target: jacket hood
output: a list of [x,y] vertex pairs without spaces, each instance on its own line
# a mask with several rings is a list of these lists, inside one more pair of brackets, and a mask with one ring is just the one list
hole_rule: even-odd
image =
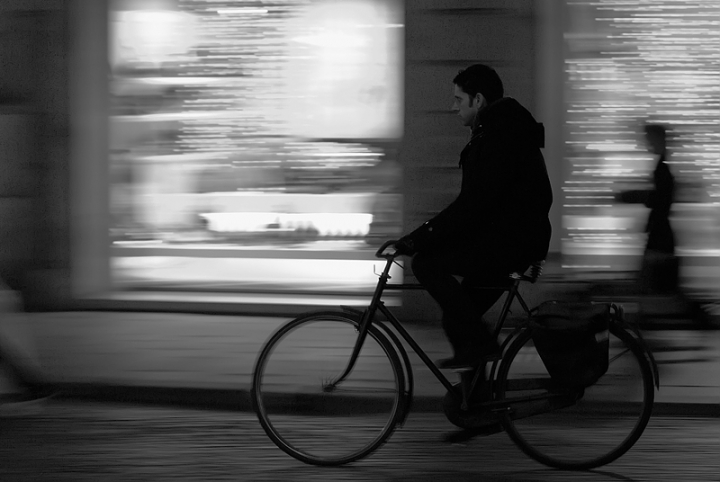
[[504,97],[492,103],[478,113],[473,126],[473,136],[484,134],[498,133],[509,134],[521,141],[526,138],[537,147],[544,147],[544,128],[542,123],[538,123],[529,111],[513,98],[509,97]]

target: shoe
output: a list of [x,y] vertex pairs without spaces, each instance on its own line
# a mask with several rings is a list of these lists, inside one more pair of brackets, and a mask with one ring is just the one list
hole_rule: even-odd
[[477,367],[483,363],[490,361],[498,361],[502,356],[501,348],[495,341],[481,346],[479,349],[471,354],[457,354],[451,358],[443,359],[436,361],[436,366],[441,369],[472,369]]

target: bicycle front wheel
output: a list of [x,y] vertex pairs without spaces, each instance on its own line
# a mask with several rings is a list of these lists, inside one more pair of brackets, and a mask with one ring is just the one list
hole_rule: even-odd
[[609,369],[595,384],[584,389],[562,389],[551,379],[533,344],[530,330],[524,330],[509,347],[498,372],[496,392],[500,406],[504,408],[502,419],[507,433],[520,449],[532,458],[548,466],[562,469],[585,470],[601,466],[614,461],[630,449],[642,434],[650,418],[654,399],[653,372],[641,345],[626,330],[613,325],[610,330]]
[[359,318],[343,312],[322,312],[303,315],[280,328],[268,341],[259,355],[254,371],[251,395],[254,408],[266,433],[280,449],[299,460],[313,465],[340,465],[354,461],[371,453],[389,437],[400,418],[405,405],[404,374],[396,349],[376,327],[371,326],[352,371],[341,381],[337,381],[348,365],[358,338]]

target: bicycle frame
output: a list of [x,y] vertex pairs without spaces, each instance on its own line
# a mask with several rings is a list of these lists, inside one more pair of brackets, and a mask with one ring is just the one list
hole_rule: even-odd
[[[586,396],[585,382],[565,382],[547,367],[529,368],[525,363],[545,363],[535,345],[543,323],[532,321],[537,309],[530,309],[519,292],[521,281],[536,281],[543,263],[531,263],[529,274],[513,273],[493,286],[475,288],[497,289],[506,295],[492,331],[497,338],[503,329],[513,302],[517,299],[527,317],[521,317],[502,342],[502,358],[460,372],[460,383],[451,383],[382,300],[385,290],[426,290],[417,283],[390,283],[390,271],[399,253],[383,253],[394,242],[388,241],[375,255],[386,260],[369,304],[364,311],[343,307],[344,314],[335,310],[304,313],[280,328],[263,347],[253,372],[252,403],[264,429],[277,446],[300,461],[318,465],[341,465],[364,457],[385,442],[396,426],[404,424],[413,402],[413,371],[406,342],[448,392],[442,400],[442,409],[450,422],[475,434],[495,433],[504,429],[521,450],[534,459],[551,467],[586,470],[611,462],[623,454],[638,440],[650,417],[654,398],[653,385],[658,386],[657,367],[636,326],[623,318],[622,308],[611,303],[608,336],[615,335],[614,352],[607,343],[609,363],[628,352],[633,372],[627,372],[625,363],[616,365],[620,375],[611,373],[596,400]],[[310,349],[302,335],[297,338],[299,345],[292,345],[293,336],[287,335],[314,323],[324,322],[356,331],[347,333],[351,349],[350,360],[343,362],[345,350],[331,336],[324,363],[302,357],[309,368],[322,367],[320,377],[311,376],[288,391],[274,392],[273,388],[277,382],[272,366],[284,376],[287,372],[287,354],[295,354],[299,348]],[[600,426],[617,419],[617,445],[598,444],[597,455],[583,452],[565,458],[567,443],[566,430],[574,430],[581,444],[587,441],[586,426],[577,423],[584,407],[590,415],[597,405],[606,405],[606,392],[613,382],[627,378],[634,385],[628,398],[616,399],[621,409],[625,404],[632,409],[626,416],[614,408],[607,410]],[[343,416],[330,425],[333,433],[344,438],[326,443],[326,433],[320,433],[325,419],[314,419],[320,425],[303,432],[298,423],[305,425],[306,406],[311,405],[320,381],[323,391],[332,392],[347,379],[350,393],[365,388],[372,398],[355,398],[342,393],[335,400],[346,412],[336,412],[329,403],[335,398],[321,393],[319,409],[325,414]],[[355,369],[365,376],[372,372],[377,356],[390,365],[382,373],[394,375],[373,390],[363,383],[376,377],[357,378],[358,385],[352,385],[351,374]],[[388,417],[355,420],[348,425],[346,415],[365,415],[357,406],[377,399],[376,394],[384,395],[378,406]],[[336,445],[341,449],[347,432],[361,426],[363,434],[367,425],[376,436],[363,437],[358,448],[348,447],[344,454],[335,454]],[[551,418],[523,425],[523,419],[576,406],[579,411],[566,414],[567,422],[557,423]],[[370,353],[367,368],[358,360],[365,342],[375,341],[381,352]],[[290,341],[277,351],[278,364],[270,363],[269,359],[286,338]],[[524,433],[537,434],[539,426],[543,430],[538,444]],[[325,367],[334,374],[339,367],[343,374],[328,381]],[[545,429],[556,431],[555,439],[545,443]],[[483,376],[489,367],[490,371],[487,385]],[[591,416],[588,428],[596,424]],[[299,443],[309,438],[305,448]],[[324,335],[313,333],[315,340]]]
[[[396,258],[395,254],[381,254],[389,243],[385,243],[378,251],[377,256],[386,259],[386,264],[382,272],[368,308],[363,312],[358,330],[358,338],[347,366],[341,375],[325,388],[329,391],[344,380],[352,370],[358,357],[368,332],[370,325],[374,322],[378,310],[386,317],[389,323],[421,359],[439,381],[450,393],[455,393],[455,388],[445,375],[438,369],[422,348],[402,325],[401,321],[387,308],[382,300],[382,296],[385,290],[425,290],[420,284],[393,284],[388,282],[391,278],[389,272]],[[477,289],[500,289],[508,293],[506,297],[494,330],[494,336],[497,340],[513,302],[516,298],[529,318],[530,310],[518,290],[522,278],[515,278],[509,286],[485,287],[477,287]],[[463,406],[467,406],[469,396],[473,391],[482,372],[474,369],[472,380],[469,385],[463,383]],[[503,341],[503,349],[525,325],[520,325]],[[492,367],[490,377],[492,381],[498,361],[494,361]],[[412,378],[411,367],[408,367],[410,382],[412,387]],[[405,350],[395,339],[398,350]],[[343,308],[359,314],[360,311]]]

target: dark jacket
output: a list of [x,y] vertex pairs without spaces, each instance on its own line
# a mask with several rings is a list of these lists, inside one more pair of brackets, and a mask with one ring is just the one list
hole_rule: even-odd
[[640,203],[651,209],[650,210],[645,230],[647,234],[646,251],[654,251],[669,254],[674,254],[675,248],[675,240],[669,217],[674,198],[675,186],[674,178],[666,162],[665,156],[661,156],[658,160],[653,173],[653,190],[631,190],[619,192],[616,196],[617,200],[627,203]]
[[551,226],[548,216],[553,198],[552,191],[541,149],[542,137],[540,126],[527,109],[514,99],[506,97],[493,103],[478,113],[470,140],[461,153],[462,182],[460,194],[448,207],[408,236],[416,252],[438,250],[460,250],[473,252],[511,266],[544,259],[548,251],[551,234]]
[[670,254],[674,253],[675,247],[675,242],[674,235],[669,218],[674,195],[674,178],[663,156],[658,161],[653,174],[654,188],[649,194],[645,205],[651,209],[646,228],[648,235],[646,249]]

